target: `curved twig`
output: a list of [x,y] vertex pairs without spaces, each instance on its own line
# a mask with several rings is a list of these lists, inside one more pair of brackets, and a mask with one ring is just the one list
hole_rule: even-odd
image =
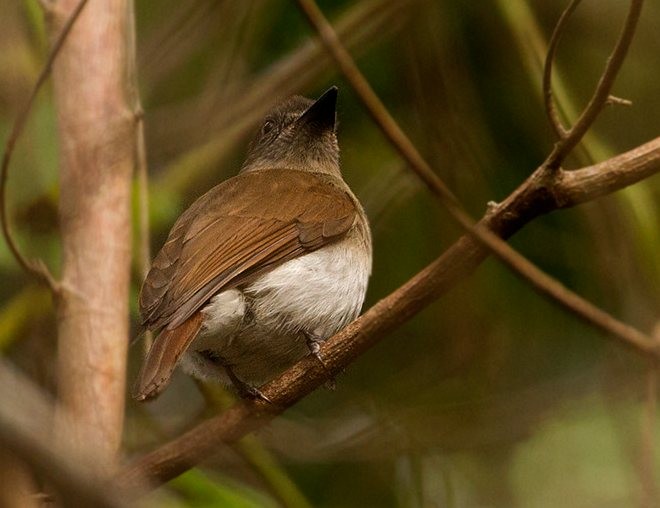
[[544,66],[542,83],[544,103],[547,116],[550,123],[558,139],[564,138],[568,132],[562,123],[555,106],[553,98],[552,85],[552,70],[558,44],[567,22],[581,0],[573,0],[562,13],[554,29],[549,43]]
[[[454,220],[458,223],[471,235],[491,250],[494,255],[514,272],[529,283],[540,293],[548,297],[570,312],[594,326],[640,350],[655,349],[650,338],[629,325],[618,320],[567,288],[558,281],[542,271],[495,234],[478,224],[467,214],[454,195],[426,162],[377,96],[361,72],[314,0],[296,0],[306,18],[317,32],[322,42],[380,130],[420,178],[439,199]],[[557,175],[552,174],[544,164],[528,180],[524,192],[551,188]],[[583,114],[566,141],[572,140],[575,127],[584,128]],[[609,63],[606,71],[610,77],[607,81],[613,80],[612,67]],[[636,24],[629,21],[625,22],[628,30]],[[642,0],[633,0],[634,5]],[[624,38],[629,42],[630,35]],[[620,51],[614,50],[618,56]]]
[[[564,160],[580,141],[607,103],[611,89],[622,65],[634,35],[641,12],[643,0],[631,0],[629,9],[621,32],[592,96],[587,105],[575,123],[555,145],[551,153],[543,164],[547,169],[556,170]],[[574,0],[565,13],[578,2]]]
[[26,103],[20,111],[13,125],[5,146],[0,174],[0,219],[3,235],[10,251],[18,263],[25,272],[34,276],[40,281],[48,285],[55,295],[60,289],[57,282],[44,263],[40,260],[29,260],[21,252],[12,235],[7,212],[6,192],[10,161],[16,143],[24,127],[34,102],[39,91],[45,82],[51,71],[53,63],[78,17],[86,4],[88,0],[80,0],[63,27],[52,48]]

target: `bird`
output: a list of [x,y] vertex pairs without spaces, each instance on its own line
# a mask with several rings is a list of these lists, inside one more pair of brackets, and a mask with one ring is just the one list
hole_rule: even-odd
[[342,177],[337,136],[337,87],[331,87],[315,101],[295,95],[274,106],[263,119],[238,174],[222,182],[198,198],[175,222],[161,250],[157,253],[139,293],[140,328],[158,333],[141,366],[132,396],[141,402],[157,397],[166,388],[176,366],[196,378],[233,386],[242,398],[265,398],[258,388],[310,353],[319,357],[320,344],[360,315],[372,268],[372,238],[364,208]]

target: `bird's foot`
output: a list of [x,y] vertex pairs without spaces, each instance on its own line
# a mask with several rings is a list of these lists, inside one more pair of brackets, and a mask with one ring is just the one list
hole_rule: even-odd
[[307,344],[311,355],[314,356],[326,372],[328,376],[328,381],[326,382],[326,386],[331,389],[334,389],[335,385],[335,379],[331,374],[320,353],[320,346],[324,339],[317,335],[311,332],[304,332]]
[[224,365],[224,368],[233,385],[242,399],[255,400],[261,400],[270,404],[273,402],[257,388],[243,381],[236,376],[231,367]]

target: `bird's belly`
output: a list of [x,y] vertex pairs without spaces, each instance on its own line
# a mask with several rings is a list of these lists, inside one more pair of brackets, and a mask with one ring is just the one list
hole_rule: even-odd
[[288,262],[261,277],[245,289],[245,293],[253,302],[252,309],[255,321],[262,323],[271,329],[282,329],[294,332],[304,331],[326,339],[355,318],[359,312],[365,295],[372,261],[356,246],[347,247],[340,243],[319,250]]
[[[357,246],[348,246],[340,244],[332,245],[285,263],[257,279],[241,291],[230,290],[217,295],[203,311],[206,315],[204,331],[191,347],[195,351],[210,350],[225,364],[230,365],[237,376],[244,381],[254,384],[259,384],[272,378],[309,352],[305,335],[310,335],[323,340],[329,337],[358,316],[363,302],[371,267],[371,259]],[[195,375],[200,369],[190,368],[191,357],[183,361],[185,369]],[[214,373],[205,375],[223,379],[222,369],[215,369]]]

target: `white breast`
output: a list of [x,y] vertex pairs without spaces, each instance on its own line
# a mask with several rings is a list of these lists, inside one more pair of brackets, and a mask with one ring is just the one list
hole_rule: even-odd
[[371,270],[371,252],[365,255],[364,247],[352,242],[347,246],[344,242],[340,242],[288,262],[259,278],[245,290],[246,295],[259,301],[253,309],[256,321],[265,323],[271,320],[283,321],[282,325],[293,330],[305,329],[322,338],[327,338],[357,317],[363,303]]

